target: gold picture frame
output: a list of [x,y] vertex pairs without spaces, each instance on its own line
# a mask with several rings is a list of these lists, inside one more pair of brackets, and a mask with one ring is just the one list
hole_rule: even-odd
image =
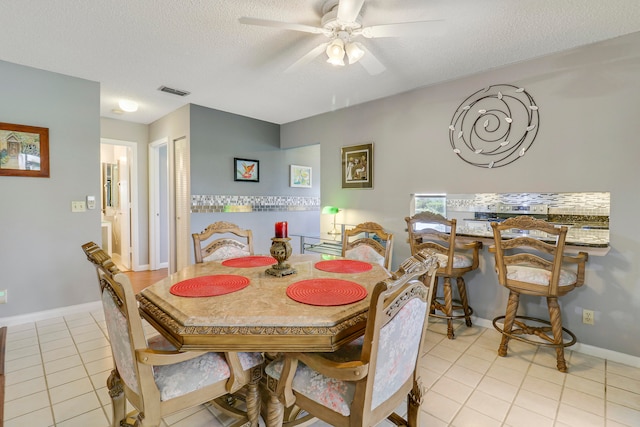
[[49,167],[49,129],[47,128],[5,123],[0,123],[0,176],[41,177],[49,178],[50,174]]
[[369,143],[358,145],[341,147],[342,188],[373,188],[373,143]]

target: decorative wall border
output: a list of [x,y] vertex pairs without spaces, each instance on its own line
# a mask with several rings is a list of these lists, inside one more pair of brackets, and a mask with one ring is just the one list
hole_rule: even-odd
[[229,213],[252,212],[275,212],[298,211],[320,211],[320,197],[280,196],[252,196],[230,195],[191,195],[191,213],[216,213],[225,212]]

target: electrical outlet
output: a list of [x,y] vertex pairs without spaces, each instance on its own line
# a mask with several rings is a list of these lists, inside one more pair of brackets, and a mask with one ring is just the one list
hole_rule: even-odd
[[583,309],[583,316],[582,316],[584,325],[585,324],[594,325],[594,320],[595,322],[594,315],[594,311],[592,310]]

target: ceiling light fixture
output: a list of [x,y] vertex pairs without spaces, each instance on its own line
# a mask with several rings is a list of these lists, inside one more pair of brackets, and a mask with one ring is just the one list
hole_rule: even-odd
[[124,100],[124,99],[119,101],[119,105],[120,109],[126,112],[134,112],[138,110],[138,103],[134,101],[128,100]]
[[336,38],[331,42],[330,42],[326,49],[326,52],[328,57],[327,62],[333,65],[338,66],[345,66],[344,59],[345,52],[344,47],[344,42],[341,38]]
[[355,42],[347,43],[345,50],[349,60],[349,64],[354,64],[360,60],[364,56],[365,52],[363,47],[361,43]]

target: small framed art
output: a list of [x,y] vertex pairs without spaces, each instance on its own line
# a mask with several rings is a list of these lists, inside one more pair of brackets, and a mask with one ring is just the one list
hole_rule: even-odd
[[290,165],[290,187],[312,188],[312,168],[307,166]]
[[342,147],[341,152],[342,188],[373,188],[373,143]]
[[238,181],[259,182],[259,160],[254,160],[238,158],[234,158],[234,181]]
[[47,128],[4,123],[0,123],[0,176],[42,177],[49,178],[49,129]]

